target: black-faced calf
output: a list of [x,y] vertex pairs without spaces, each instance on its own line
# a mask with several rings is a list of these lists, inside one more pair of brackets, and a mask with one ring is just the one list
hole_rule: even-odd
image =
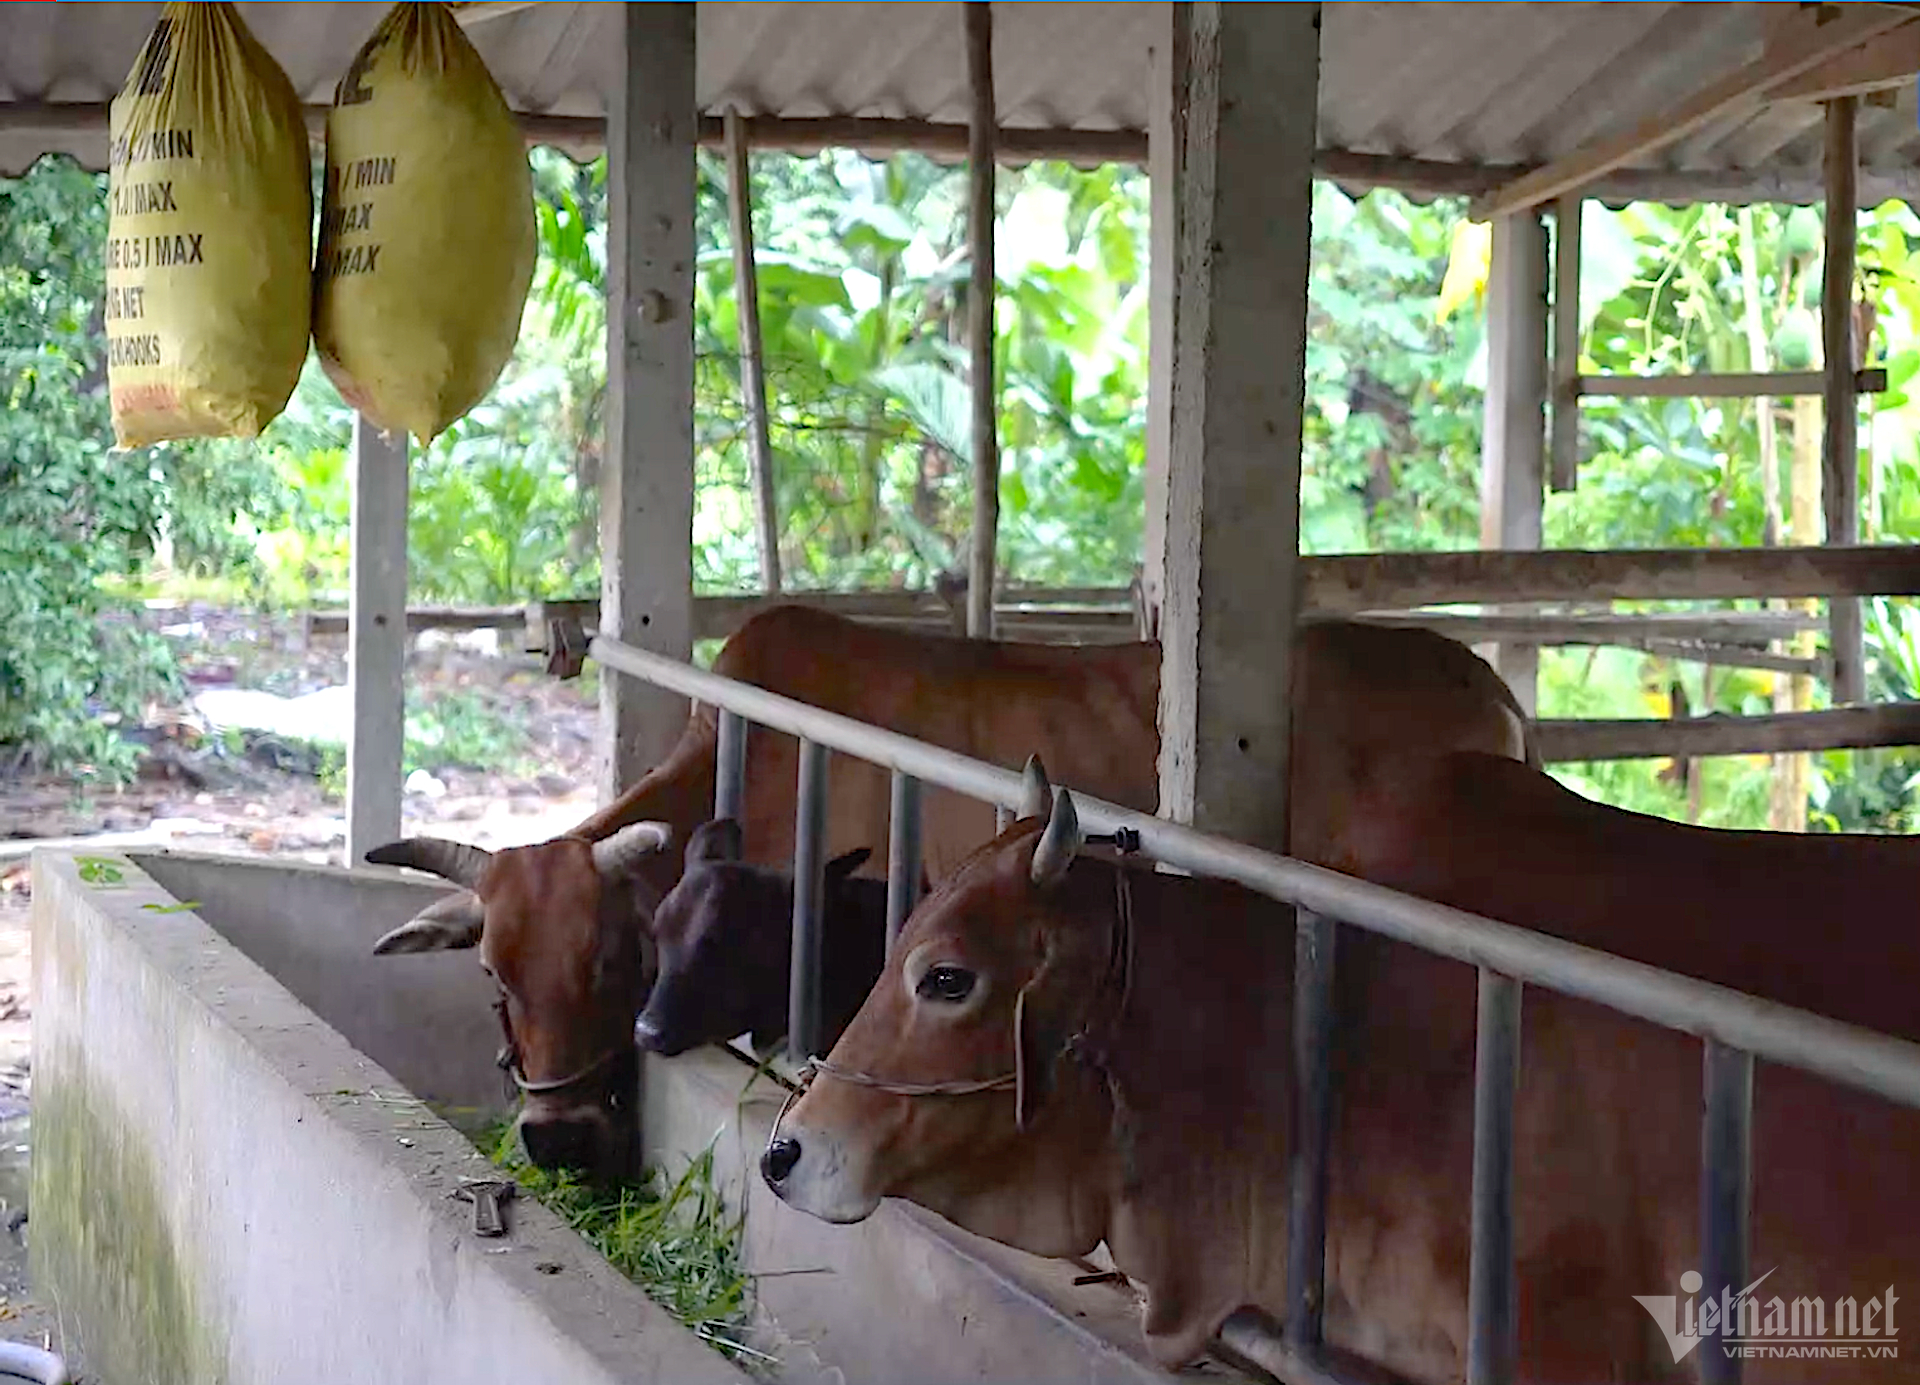
[[[762,1050],[787,1029],[794,887],[791,872],[741,862],[741,827],[730,819],[716,819],[697,828],[687,842],[684,873],[659,904],[652,923],[658,961],[657,979],[633,1029],[637,1044],[652,1052],[671,1057],[703,1044],[724,1042],[746,1032]],[[825,864],[821,983],[822,1051],[831,1046],[864,1000],[884,964],[886,881],[853,876],[872,853],[863,847]]]

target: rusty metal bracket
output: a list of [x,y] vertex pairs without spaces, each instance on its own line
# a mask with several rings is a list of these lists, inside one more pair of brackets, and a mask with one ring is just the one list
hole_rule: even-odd
[[504,1180],[462,1178],[460,1185],[451,1196],[473,1203],[473,1232],[477,1237],[500,1237],[506,1234],[504,1205],[518,1193],[517,1183]]
[[589,641],[579,619],[570,616],[550,618],[547,623],[547,657],[545,669],[549,675],[565,680],[578,677],[583,669]]

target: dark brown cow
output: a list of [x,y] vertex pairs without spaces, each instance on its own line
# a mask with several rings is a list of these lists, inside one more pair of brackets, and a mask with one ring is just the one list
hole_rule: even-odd
[[[678,852],[659,852],[616,881],[595,873],[586,844],[643,821],[663,822],[680,838],[712,816],[716,721],[711,709],[697,706],[675,750],[627,793],[562,839],[488,854],[421,839],[382,848],[368,859],[436,871],[475,892],[454,897],[380,940],[382,954],[471,947],[484,935],[483,958],[502,988],[505,1015],[524,1078],[536,1084],[519,1121],[530,1157],[545,1165],[615,1167],[603,1076],[625,1048],[653,977],[645,920],[681,872]],[[1150,812],[1157,803],[1159,645],[1064,647],[976,641],[869,626],[801,606],[782,606],[754,616],[728,642],[713,665],[717,672],[989,762],[1018,766],[1035,750],[1066,781],[1092,795]],[[1465,646],[1426,631],[1327,621],[1300,628],[1293,663],[1292,851],[1309,860],[1335,865],[1351,857],[1346,841],[1355,755],[1421,755],[1459,748],[1527,758],[1527,722],[1503,681]],[[749,737],[743,822],[746,860],[771,865],[791,860],[797,759],[795,739],[756,728]],[[889,773],[846,756],[831,763],[826,851],[833,856],[888,840]],[[926,870],[937,881],[994,829],[990,807],[930,786],[922,803]],[[607,927],[641,934],[638,943],[608,941]]]
[[[1043,1255],[1085,1255],[1104,1239],[1118,1267],[1145,1288],[1144,1327],[1152,1353],[1170,1367],[1195,1359],[1231,1311],[1250,1303],[1283,1314],[1289,1137],[1292,932],[1272,901],[1227,883],[1124,866],[1132,908],[1118,908],[1115,863],[1074,857],[1079,834],[1063,792],[1046,823],[1022,819],[946,880],[915,912],[873,993],[768,1143],[762,1175],[791,1206],[831,1222],[859,1222],[888,1195],[916,1202],[981,1235]],[[1684,1324],[1697,1249],[1702,1054],[1698,1041],[1537,989],[1526,992],[1515,1122],[1515,1207],[1520,1379],[1546,1382],[1691,1380],[1698,1357],[1678,1364],[1653,1315],[1671,1294]],[[1329,1176],[1326,1329],[1329,1342],[1416,1381],[1459,1381],[1465,1369],[1475,996],[1473,969],[1349,927],[1341,932],[1336,1114]],[[1747,1360],[1749,1381],[1909,1381],[1917,1377],[1904,1291],[1920,1280],[1920,1113],[1765,1064],[1755,1082],[1752,1259],[1761,1322],[1781,1320],[1797,1299],[1874,1304],[1880,1347],[1907,1325],[1904,1359]],[[1783,971],[1872,931],[1837,919],[1824,936],[1778,930]],[[1867,967],[1857,984],[1911,994],[1917,979]]]
[[[739,824],[720,818],[697,829],[686,850],[684,874],[654,910],[651,931],[658,961],[657,976],[634,1028],[635,1040],[645,1049],[670,1058],[697,1046],[749,1034],[756,1049],[767,1047],[787,1030],[794,888],[791,871],[742,862]],[[864,999],[885,958],[886,881],[850,876],[871,854],[866,847],[826,862],[821,913],[821,1038],[826,1045],[836,1039]]]

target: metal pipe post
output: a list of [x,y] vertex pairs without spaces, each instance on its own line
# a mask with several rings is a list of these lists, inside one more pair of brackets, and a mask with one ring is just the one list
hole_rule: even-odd
[[1507,1385],[1514,1377],[1517,1316],[1512,1214],[1513,1108],[1518,1076],[1522,983],[1483,967],[1479,971],[1476,1041],[1467,1385]]
[[745,754],[749,726],[744,717],[722,709],[718,713],[714,815],[716,819],[731,819],[743,825]]
[[[1704,1077],[1701,1182],[1701,1301],[1728,1305],[1747,1283],[1751,1178],[1751,1115],[1755,1057],[1750,1053],[1709,1040],[1704,1044]],[[1719,1322],[1700,1347],[1700,1378],[1703,1385],[1739,1385],[1742,1361],[1719,1349],[1717,1339],[1742,1335],[1733,1324]]]
[[922,863],[921,786],[917,778],[896,770],[891,773],[890,813],[886,911],[886,949],[890,955],[906,920],[917,902]]
[[829,752],[826,746],[803,738],[801,742],[795,841],[793,911],[787,1052],[797,1063],[815,1055],[820,1037],[821,1011],[821,968],[824,896],[825,811]]
[[1337,924],[1334,919],[1299,909],[1296,922],[1293,1056],[1297,1105],[1293,1125],[1296,1135],[1290,1160],[1286,1336],[1290,1347],[1311,1357],[1322,1345],[1327,1159],[1331,1131],[1332,1085],[1333,978]]

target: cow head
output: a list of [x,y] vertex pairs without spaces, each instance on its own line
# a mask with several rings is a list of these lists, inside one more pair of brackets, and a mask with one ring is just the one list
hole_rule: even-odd
[[[1099,1239],[1098,1216],[1086,1203],[1101,1183],[1079,1159],[1101,1144],[1086,1118],[1095,1093],[1080,1065],[1057,1063],[1102,999],[1115,936],[1112,899],[1084,875],[1067,874],[1082,839],[1071,798],[1047,792],[1042,770],[1020,820],[971,857],[912,915],[871,994],[802,1095],[773,1130],[760,1165],[767,1184],[787,1203],[829,1222],[858,1222],[872,1213],[884,1196],[900,1196],[933,1208],[980,1232],[1044,1254],[1084,1253]],[[1023,1208],[1006,1205],[1004,1189],[1017,1183],[1035,1194]]]
[[377,956],[478,947],[480,964],[495,981],[505,1042],[499,1060],[526,1098],[516,1126],[530,1161],[545,1169],[577,1169],[608,1180],[631,1174],[634,1154],[636,1062],[630,1024],[648,981],[649,959],[635,915],[655,897],[638,872],[670,843],[670,827],[642,821],[593,843],[571,837],[496,852],[435,838],[412,838],[373,849],[366,860],[431,872],[464,887],[377,940]]
[[[742,826],[732,819],[716,819],[697,828],[688,840],[681,879],[661,900],[652,918],[658,970],[644,1008],[634,1024],[634,1038],[644,1049],[670,1057],[707,1043],[720,1043],[749,1031],[758,1047],[784,1033],[787,1018],[791,944],[792,884],[785,872],[742,863]],[[825,894],[830,902],[846,879],[872,854],[862,847],[826,863]]]

